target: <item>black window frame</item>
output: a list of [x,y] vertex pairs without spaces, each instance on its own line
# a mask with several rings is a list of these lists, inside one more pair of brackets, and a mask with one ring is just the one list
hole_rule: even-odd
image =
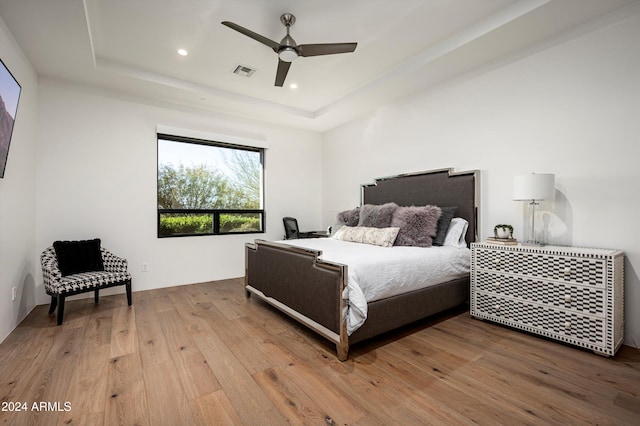
[[[157,238],[164,238],[189,237],[224,235],[253,234],[262,234],[266,232],[266,215],[264,207],[265,203],[264,173],[265,169],[265,149],[263,148],[241,145],[218,141],[172,135],[164,133],[157,133],[157,137],[156,150],[157,154],[156,165],[156,196],[157,218]],[[260,153],[261,175],[261,180],[262,184],[261,193],[261,209],[162,209],[158,208],[157,195],[158,197],[159,143],[160,140],[187,143],[255,152]],[[212,215],[212,233],[183,233],[166,235],[162,235],[160,223],[162,214],[193,214]],[[220,232],[220,214],[260,214],[260,230],[225,232]]]

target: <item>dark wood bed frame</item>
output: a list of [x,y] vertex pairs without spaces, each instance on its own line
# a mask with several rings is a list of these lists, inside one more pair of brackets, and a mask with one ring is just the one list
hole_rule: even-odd
[[[469,292],[469,276],[433,286],[369,303],[367,321],[349,337],[346,330],[345,303],[342,297],[343,291],[347,286],[348,266],[319,259],[321,251],[296,247],[274,242],[258,240],[245,246],[245,286],[247,298],[254,295],[302,323],[336,344],[338,360],[347,360],[350,345],[468,302]],[[454,173],[451,168],[377,179],[374,183],[361,186],[361,204],[382,204],[393,201],[401,206],[421,205],[458,206],[456,217],[464,217],[469,223],[466,239],[468,244],[477,240],[479,186],[479,171],[471,171]]]

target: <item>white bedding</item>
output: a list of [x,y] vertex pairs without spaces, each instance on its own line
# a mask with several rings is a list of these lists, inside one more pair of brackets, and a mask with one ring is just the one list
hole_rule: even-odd
[[422,248],[418,247],[384,247],[343,241],[330,238],[287,240],[278,242],[294,246],[322,250],[322,259],[348,265],[348,287],[343,295],[344,299],[348,300],[347,309],[347,331],[349,336],[364,323],[367,317],[367,303],[437,284],[468,275],[470,271],[470,252],[469,248],[439,247]]

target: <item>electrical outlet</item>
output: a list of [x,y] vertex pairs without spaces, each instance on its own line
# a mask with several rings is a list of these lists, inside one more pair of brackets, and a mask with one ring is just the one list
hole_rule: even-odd
[[141,265],[141,271],[144,272],[148,272],[149,270],[149,264],[145,262],[144,261]]
[[16,300],[17,293],[17,289],[16,287],[12,287],[11,300],[14,301]]

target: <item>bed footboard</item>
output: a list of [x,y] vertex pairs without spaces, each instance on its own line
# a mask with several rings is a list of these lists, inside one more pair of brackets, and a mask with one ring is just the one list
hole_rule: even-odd
[[253,294],[302,323],[336,344],[338,358],[342,361],[346,360],[348,353],[348,340],[344,315],[343,291],[347,284],[347,266],[318,259],[321,254],[318,250],[305,249],[261,240],[245,245],[245,289],[248,297]]

